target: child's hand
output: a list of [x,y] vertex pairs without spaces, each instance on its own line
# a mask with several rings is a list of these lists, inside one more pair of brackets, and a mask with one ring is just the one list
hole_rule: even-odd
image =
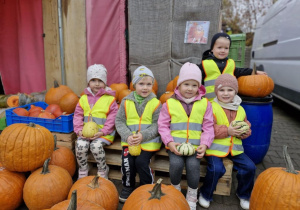
[[94,140],[98,138],[99,138],[104,135],[103,132],[98,132],[91,138],[90,139],[90,140]]
[[80,131],[79,130],[78,135],[81,139],[88,139],[82,135],[82,131]]
[[181,156],[181,155],[178,151],[176,147],[177,146],[181,144],[179,143],[174,142],[170,142],[166,145],[169,147],[170,151],[177,155]]
[[129,145],[137,145],[141,143],[142,139],[142,134],[140,133],[136,133],[138,134],[134,134],[128,137],[127,142]]
[[256,75],[267,75],[267,73],[263,71],[256,71]]
[[240,127],[237,126],[233,127],[231,123],[230,126],[228,128],[228,133],[230,136],[234,136],[237,137],[241,135],[242,135],[243,131],[240,131],[236,129]]
[[201,157],[202,159],[205,154],[207,147],[207,145],[202,144],[198,147],[197,147],[196,151],[197,153],[196,158],[200,159]]

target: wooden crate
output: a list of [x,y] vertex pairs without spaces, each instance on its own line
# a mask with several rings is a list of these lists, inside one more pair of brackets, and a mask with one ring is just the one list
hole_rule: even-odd
[[[110,166],[109,178],[112,179],[121,180],[122,176],[120,168],[121,166],[121,158],[122,148],[120,143],[120,139],[116,139],[113,144],[105,147],[106,159],[106,163]],[[153,170],[153,174],[156,182],[160,178],[164,178],[162,183],[166,184],[170,184],[169,171],[169,158],[165,148],[160,149],[152,158],[150,165],[151,169]],[[223,161],[226,171],[224,175],[219,179],[216,189],[213,194],[224,195],[230,196],[232,180],[232,173],[233,165],[231,160],[224,158]],[[88,156],[88,162],[90,168],[89,175],[96,175],[97,171],[96,161],[95,161],[91,151]],[[202,180],[205,177],[207,164],[206,159],[201,159],[200,176]],[[182,175],[181,187],[184,189],[187,189],[186,172],[184,168]],[[199,187],[203,184],[200,180]],[[137,182],[139,181],[137,178]]]
[[77,140],[77,136],[76,133],[72,132],[70,133],[66,133],[50,132],[54,135],[56,135],[57,139],[57,145],[63,146],[67,147],[73,151],[75,150],[75,141]]

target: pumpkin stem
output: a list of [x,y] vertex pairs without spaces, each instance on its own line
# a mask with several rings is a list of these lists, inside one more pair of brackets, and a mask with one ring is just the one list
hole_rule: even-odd
[[48,166],[51,158],[49,158],[44,162],[43,167],[41,174],[45,174],[44,175],[48,173],[50,173]]
[[58,88],[59,86],[58,82],[55,80],[54,81],[54,88]]
[[60,148],[57,147],[57,136],[56,135],[52,136],[54,137],[54,151],[55,151]]
[[27,125],[30,127],[36,127],[35,123],[31,122]]
[[256,67],[256,63],[254,62],[252,74],[250,75],[256,75],[256,70],[257,72]]
[[77,190],[74,190],[72,193],[69,205],[68,206],[67,210],[76,210],[77,208]]
[[151,193],[151,197],[147,200],[155,199],[159,199],[159,201],[161,197],[165,195],[161,190],[161,183],[163,179],[161,178],[159,178],[157,182],[153,188],[151,192],[150,190],[149,193]]
[[99,177],[97,174],[93,179],[89,185],[88,183],[88,187],[92,188],[93,189],[99,188],[99,184],[98,179],[99,181]]
[[288,155],[287,148],[289,148],[285,145],[283,145],[283,155],[286,165],[286,171],[290,173],[297,174],[299,173],[295,170],[289,154]]

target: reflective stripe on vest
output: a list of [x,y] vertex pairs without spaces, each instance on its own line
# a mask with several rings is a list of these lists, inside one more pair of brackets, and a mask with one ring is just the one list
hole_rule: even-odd
[[[206,154],[207,156],[211,156],[226,157],[231,151],[231,155],[234,156],[243,153],[244,150],[242,145],[242,141],[236,137],[228,136],[227,138],[219,139],[215,139],[209,149],[206,150]],[[216,115],[217,121],[217,125],[225,125],[229,128],[229,122],[227,118],[226,114],[221,106],[217,103],[213,101],[212,103],[213,113],[215,117]],[[242,106],[239,106],[235,120],[244,121],[246,114]]]
[[[99,99],[94,105],[92,109],[91,109],[89,104],[88,101],[87,95],[84,95],[80,98],[79,103],[82,108],[84,112],[84,125],[89,119],[91,114],[92,116],[92,120],[98,124],[99,129],[102,129],[107,118],[107,115],[109,112],[111,104],[115,101],[115,97],[108,95],[102,95]],[[112,143],[114,141],[115,131],[115,129],[112,133],[105,136],[100,137],[108,141],[108,143]]]
[[171,124],[170,126],[171,134],[175,142],[179,143],[188,142],[192,144],[196,149],[200,145],[200,141],[202,130],[202,124],[204,115],[206,111],[207,107],[208,100],[206,98],[199,101],[194,102],[192,110],[189,117],[187,115],[181,103],[175,99],[171,98],[167,100],[168,111],[171,117]]
[[[130,100],[126,100],[124,106],[125,104],[126,123],[128,127],[131,131],[132,133],[136,133],[136,131],[141,131],[145,130],[152,125],[152,118],[153,114],[160,104],[159,100],[155,98],[152,98],[147,104],[141,117],[140,118],[138,114],[134,102]],[[162,142],[160,136],[158,136],[146,142],[142,142],[141,145],[141,149],[147,151],[156,151],[160,150]],[[122,141],[120,146],[128,146],[127,142]]]
[[[220,71],[215,61],[211,60],[203,60],[202,63],[203,68],[206,75],[206,76],[204,79],[204,85],[206,89],[206,93],[205,97],[208,98],[209,101],[212,101],[215,96],[216,96],[214,90],[215,80],[219,77],[217,76],[221,75]],[[232,59],[228,59],[225,67],[222,73],[223,74],[228,73],[226,74],[230,74],[234,76],[235,64],[235,63]]]

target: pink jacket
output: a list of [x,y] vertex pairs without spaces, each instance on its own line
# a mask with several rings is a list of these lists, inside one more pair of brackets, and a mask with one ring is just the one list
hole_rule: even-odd
[[[115,118],[117,114],[118,110],[118,106],[116,102],[117,101],[114,101],[110,108],[106,121],[103,128],[99,131],[103,132],[104,136],[109,134],[113,132],[115,128]],[[84,115],[84,111],[78,102],[74,114],[73,124],[74,126],[74,131],[77,135],[79,133],[78,132],[82,130],[83,126]],[[91,107],[99,100],[101,96],[105,94],[115,96],[115,91],[110,90],[100,89],[98,93],[94,96],[87,88],[84,91],[88,98],[88,101]]]
[[[200,143],[201,144],[207,145],[208,149],[210,147],[214,139],[214,127],[213,116],[212,107],[210,102],[208,102],[206,113],[205,113],[202,125],[202,132],[201,136]],[[164,103],[160,112],[160,113],[158,121],[158,130],[161,136],[163,143],[167,146],[169,142],[173,142],[174,141],[172,135],[171,137],[171,132],[170,127],[171,117],[169,114],[166,103]],[[198,93],[200,94],[196,97],[194,101],[201,100],[201,98],[205,95],[206,91],[203,85],[199,87]],[[176,88],[175,91],[175,98],[176,98],[183,104],[185,104],[184,109],[186,106],[185,102],[183,102],[182,97],[179,92],[178,88]]]

